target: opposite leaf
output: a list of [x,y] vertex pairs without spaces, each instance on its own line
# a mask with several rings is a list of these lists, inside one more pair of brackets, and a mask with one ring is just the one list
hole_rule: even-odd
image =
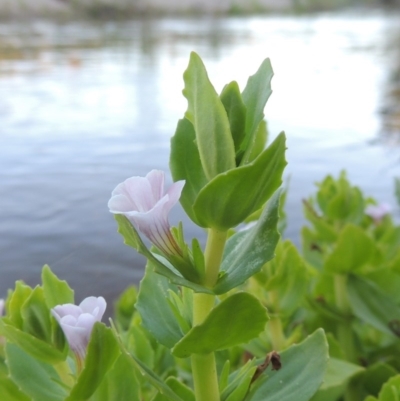
[[172,351],[175,356],[182,358],[190,356],[192,354],[206,354],[214,351],[226,349],[249,341],[255,337],[263,330],[268,319],[266,310],[254,296],[244,292],[239,292],[227,298],[214,308],[202,324],[193,327],[175,346]]
[[282,174],[286,165],[285,154],[285,136],[282,132],[268,148],[251,163],[219,175],[212,180],[200,191],[193,208],[200,225],[204,227],[214,228],[223,231],[236,226],[242,222],[252,213],[261,208],[282,183]]
[[182,92],[188,101],[188,109],[185,116],[193,124],[196,134],[196,141],[199,151],[201,161],[206,176],[210,180],[219,174],[236,167],[234,145],[230,130],[229,121],[224,107],[219,97],[209,79],[203,63],[201,59],[196,53],[192,52],[190,58],[189,66],[184,74],[185,88]]
[[248,163],[258,127],[264,117],[264,110],[266,103],[272,92],[271,86],[271,82],[273,75],[272,67],[269,59],[265,59],[255,74],[249,77],[247,84],[242,94],[244,104],[247,110],[246,123],[246,136],[242,146],[242,148],[245,152],[241,165]]
[[238,286],[259,271],[264,263],[273,258],[276,245],[279,239],[279,234],[277,230],[279,199],[281,191],[277,191],[270,200],[264,209],[256,225],[251,229],[237,233],[229,239],[226,245],[223,261],[221,267],[223,273],[214,288],[215,293],[222,294]]
[[197,224],[197,219],[193,211],[193,205],[201,189],[207,184],[208,180],[202,168],[198,147],[196,145],[196,134],[193,126],[189,119],[180,119],[174,136],[171,140],[170,167],[172,176],[175,181],[185,180],[185,184],[180,198],[180,202],[186,212],[193,221]]

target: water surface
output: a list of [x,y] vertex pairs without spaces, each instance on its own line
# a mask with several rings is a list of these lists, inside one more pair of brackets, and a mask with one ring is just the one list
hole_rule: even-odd
[[[187,65],[190,51],[194,50],[200,54],[218,91],[229,81],[235,79],[243,87],[249,75],[254,73],[265,57],[270,57],[274,68],[273,93],[265,110],[272,139],[282,130],[287,132],[290,188],[287,206],[289,225],[286,235],[299,244],[299,230],[303,222],[300,200],[314,191],[314,183],[329,173],[337,175],[341,169],[346,168],[352,181],[368,193],[395,206],[393,195],[393,176],[400,176],[398,137],[399,126],[388,120],[399,107],[395,95],[400,73],[400,16],[373,11],[362,16],[357,13],[331,14],[297,17],[281,17],[162,19],[97,25],[70,23],[61,26],[41,21],[24,25],[0,24],[0,294],[5,294],[18,278],[32,284],[39,282],[41,266],[47,262],[61,278],[66,278],[76,290],[78,300],[87,295],[104,295],[110,300],[131,282],[137,282],[143,274],[144,261],[131,249],[123,245],[107,205],[111,190],[120,182],[131,175],[143,175],[153,168],[168,170],[169,140],[186,108],[186,102],[181,93],[183,86],[182,74]],[[173,224],[183,219],[188,236],[205,235],[183,216],[177,207],[170,220]]]

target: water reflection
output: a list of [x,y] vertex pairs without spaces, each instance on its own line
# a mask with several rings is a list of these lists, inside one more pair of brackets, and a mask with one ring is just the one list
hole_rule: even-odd
[[[129,282],[141,278],[144,260],[122,244],[106,205],[111,191],[117,183],[132,175],[143,175],[153,168],[167,169],[170,138],[187,105],[180,92],[183,86],[182,76],[191,49],[201,53],[218,91],[228,80],[237,79],[241,87],[266,56],[271,57],[276,74],[273,81],[274,92],[265,110],[272,137],[284,128],[288,135],[288,174],[291,178],[288,206],[289,225],[287,235],[298,241],[298,230],[302,223],[300,200],[313,190],[313,183],[327,173],[336,173],[342,168],[347,168],[352,181],[380,200],[393,202],[391,177],[399,175],[398,150],[376,140],[389,120],[381,111],[387,104],[398,105],[397,91],[390,103],[387,94],[395,86],[389,78],[399,67],[400,16],[372,13],[362,16],[351,14],[328,14],[298,17],[266,17],[211,19],[169,19],[133,21],[120,24],[84,25],[79,23],[60,25],[38,22],[23,27],[10,24],[0,26],[0,133],[0,244],[1,294],[19,278],[36,284],[42,264],[49,263],[60,276],[68,279],[77,290],[77,297],[102,294],[110,299]],[[183,219],[188,236],[205,236],[176,210],[170,221]]]

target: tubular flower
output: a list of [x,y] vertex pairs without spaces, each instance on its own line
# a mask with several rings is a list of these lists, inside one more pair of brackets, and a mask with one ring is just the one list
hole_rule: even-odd
[[0,299],[0,318],[3,315],[4,311],[5,302],[4,299]]
[[86,350],[94,324],[101,320],[106,308],[106,300],[102,297],[97,298],[92,296],[84,299],[78,306],[73,304],[66,304],[55,306],[51,311],[52,314],[56,319],[60,325],[63,331],[71,349],[77,357],[79,366],[81,364],[83,359],[85,358]]
[[136,228],[141,232],[155,245],[167,255],[182,255],[182,252],[171,233],[168,218],[168,214],[172,208],[179,200],[185,181],[177,181],[164,194],[164,172],[157,170],[153,170],[144,177],[132,177],[117,185],[113,192],[108,204],[111,213],[116,214],[121,214],[127,217]]
[[379,223],[386,215],[390,213],[391,209],[390,205],[386,203],[380,203],[382,204],[374,205],[368,205],[365,210],[365,213],[372,218],[375,222],[375,223]]

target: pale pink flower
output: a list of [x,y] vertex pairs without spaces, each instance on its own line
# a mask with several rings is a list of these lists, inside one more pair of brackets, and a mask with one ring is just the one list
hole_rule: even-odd
[[85,358],[87,345],[88,345],[93,327],[95,323],[101,321],[101,320],[106,308],[106,300],[102,297],[97,298],[92,296],[84,299],[78,306],[73,304],[66,304],[55,306],[51,311],[52,314],[56,319],[60,325],[65,335],[67,341],[71,349],[77,357],[79,364]]
[[372,218],[375,222],[379,223],[385,216],[391,212],[391,207],[389,204],[385,203],[381,203],[377,205],[368,205],[365,210],[365,214],[366,214]]
[[164,172],[157,170],[153,170],[144,177],[132,177],[117,185],[113,192],[108,204],[111,213],[125,215],[137,229],[143,233],[149,240],[167,255],[181,255],[182,252],[171,233],[168,218],[168,214],[172,208],[179,200],[185,181],[176,181],[164,194]]

